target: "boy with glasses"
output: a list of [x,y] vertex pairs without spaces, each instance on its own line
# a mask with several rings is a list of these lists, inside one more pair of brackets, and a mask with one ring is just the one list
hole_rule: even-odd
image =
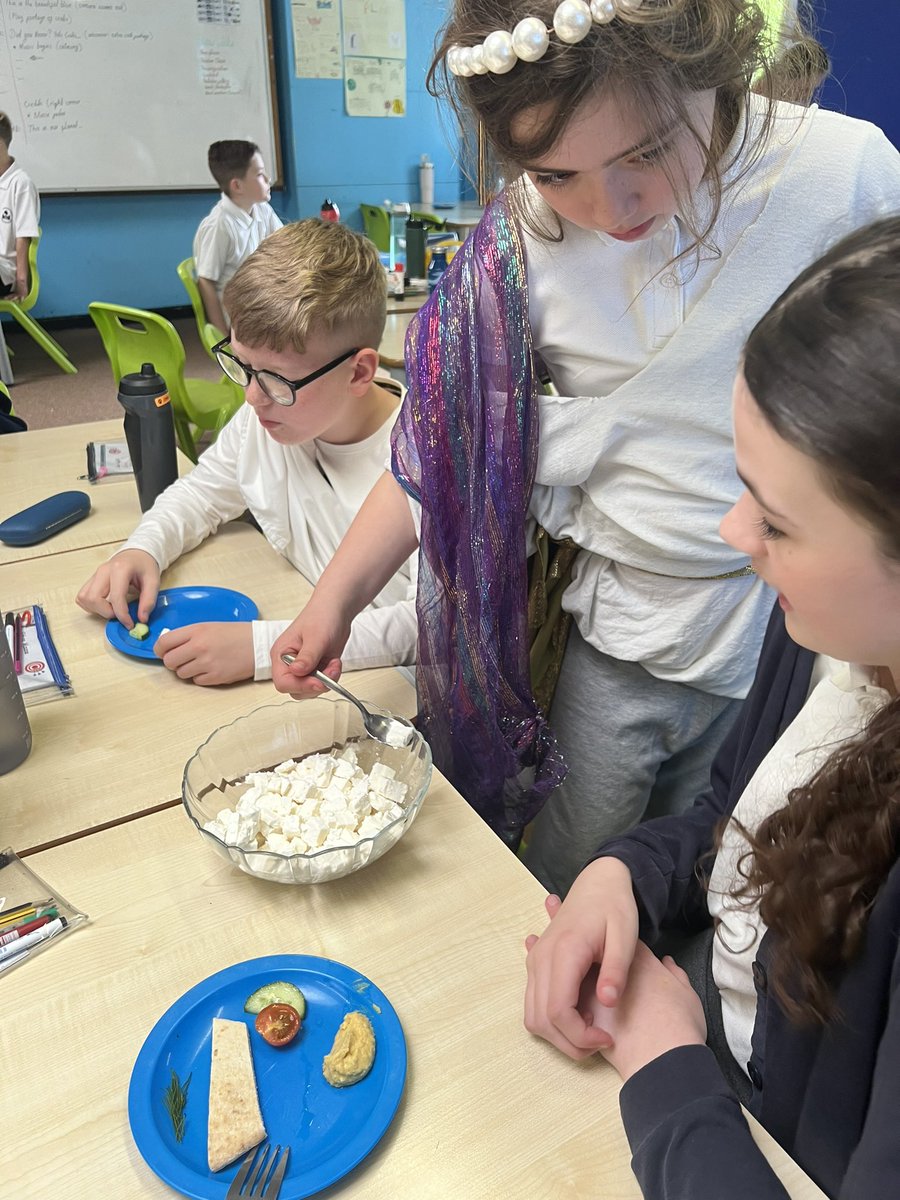
[[[124,545],[82,588],[76,600],[84,610],[134,626],[127,607],[128,594],[138,594],[138,620],[145,623],[155,605],[162,570],[247,508],[272,546],[315,584],[390,456],[389,437],[399,404],[398,384],[378,369],[378,350],[386,315],[386,286],[378,252],[369,240],[342,225],[313,219],[288,225],[267,238],[227,284],[225,298],[232,322],[231,335],[214,349],[223,371],[246,388],[246,401],[191,472],[165,490]],[[245,623],[201,623],[172,630],[160,637],[153,648],[170,670],[203,686],[271,676],[270,648],[289,620]],[[411,558],[354,623],[344,663],[346,670],[409,663],[416,658],[415,563]]]

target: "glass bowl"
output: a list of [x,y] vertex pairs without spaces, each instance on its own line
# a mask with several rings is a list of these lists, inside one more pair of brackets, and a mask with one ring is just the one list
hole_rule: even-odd
[[[357,707],[338,697],[328,695],[301,702],[291,701],[259,708],[214,731],[188,761],[183,775],[182,796],[185,812],[206,841],[224,858],[252,876],[288,884],[316,883],[343,877],[381,857],[403,836],[420,809],[431,780],[432,764],[430,749],[418,730],[406,747],[390,747],[367,736]],[[314,849],[306,853],[284,853],[228,843],[220,834],[203,827],[216,820],[222,810],[235,810],[242,796],[254,785],[244,777],[252,772],[269,771],[289,760],[300,760],[316,754],[337,755],[352,745],[361,770],[368,775],[377,762],[393,770],[395,779],[406,785],[406,795],[398,802],[403,811],[377,832],[356,841]],[[365,702],[370,711],[385,711]],[[332,840],[342,835],[329,830]]]

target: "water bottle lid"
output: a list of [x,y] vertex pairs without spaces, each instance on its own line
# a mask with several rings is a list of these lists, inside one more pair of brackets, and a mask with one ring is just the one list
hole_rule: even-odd
[[168,390],[164,379],[157,373],[153,363],[143,363],[139,373],[134,373],[123,376],[119,385],[120,393],[131,396],[139,396],[154,395]]

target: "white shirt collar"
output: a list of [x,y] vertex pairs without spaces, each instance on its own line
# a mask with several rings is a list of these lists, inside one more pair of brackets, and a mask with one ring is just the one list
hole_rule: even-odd
[[241,224],[248,226],[253,223],[253,213],[252,209],[248,212],[236,204],[224,191],[221,195],[221,203],[225,212],[235,220]]

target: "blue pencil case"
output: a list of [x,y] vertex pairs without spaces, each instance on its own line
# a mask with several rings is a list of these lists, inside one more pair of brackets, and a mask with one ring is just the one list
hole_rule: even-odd
[[92,508],[89,496],[81,491],[66,491],[52,496],[11,516],[0,524],[0,541],[13,546],[26,546],[41,542],[86,517]]

